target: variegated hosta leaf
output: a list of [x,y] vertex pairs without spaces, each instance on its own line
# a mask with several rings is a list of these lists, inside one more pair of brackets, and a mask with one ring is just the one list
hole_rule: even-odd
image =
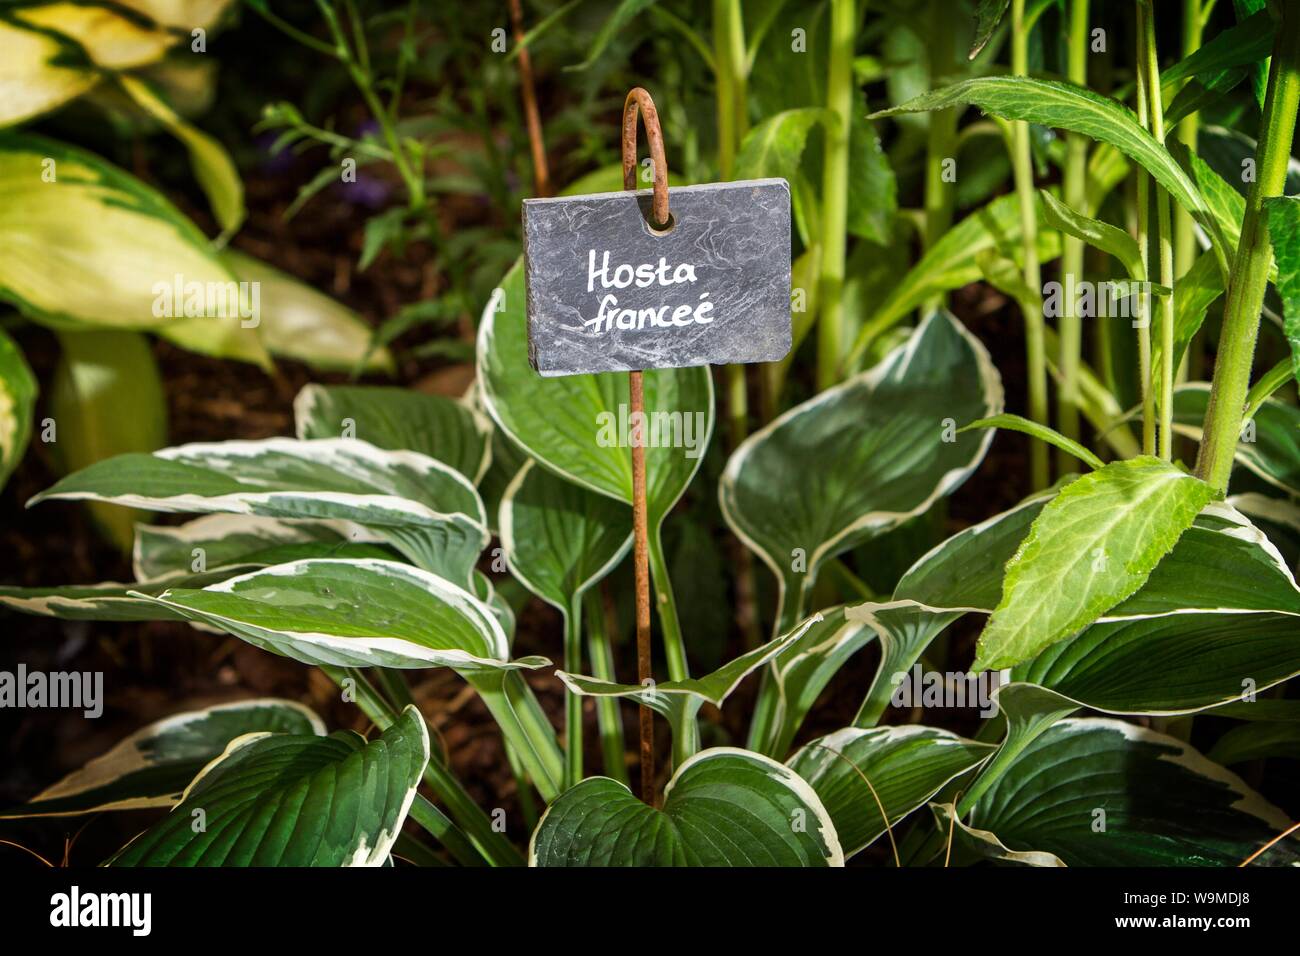
[[419,565],[432,569],[467,588],[472,586],[472,567],[488,539],[482,503],[471,483],[448,465],[412,451],[384,451],[357,439],[273,440],[189,444],[161,450],[151,455],[124,455],[100,462],[65,478],[32,500],[32,504],[49,498],[98,500],[163,512],[220,512],[281,518],[350,521],[372,528]]
[[789,767],[812,786],[829,813],[847,857],[861,851],[886,832],[887,826],[894,826],[953,779],[987,759],[997,746],[969,741],[945,730],[917,725],[908,725],[870,729],[846,728],[807,743],[788,762]]
[[289,700],[262,698],[218,705],[200,710],[176,714],[142,728],[19,807],[0,812],[0,818],[79,815],[95,812],[174,805],[192,779],[236,738],[252,733],[323,735],[326,728],[310,709]]
[[[325,737],[256,733],[239,737],[188,786],[180,803],[165,818],[132,841],[109,862],[115,866],[383,866],[413,801],[430,752],[427,726],[415,707],[410,705],[382,735],[370,742],[349,730]],[[204,827],[194,826],[201,817]]]
[[849,619],[843,606],[818,612],[803,629],[798,639],[784,649],[773,660],[763,679],[770,682],[774,692],[761,694],[752,715],[748,745],[750,749],[769,755],[784,755],[807,714],[827,685],[847,660],[876,636],[864,621]]
[[193,574],[178,572],[130,583],[106,582],[87,585],[71,585],[36,587],[0,587],[0,606],[23,613],[69,620],[125,621],[162,620],[186,620],[184,615],[151,599],[170,588],[202,588],[220,582],[252,568],[236,565]]
[[588,778],[564,793],[551,804],[531,837],[529,861],[536,866],[843,866],[843,856],[832,821],[812,788],[794,772],[764,756],[729,748],[715,748],[701,752],[678,767],[666,789],[662,811],[642,804],[624,785],[605,777]]
[[[612,373],[542,378],[528,364],[524,276],[521,264],[515,264],[486,308],[479,327],[478,374],[483,402],[492,418],[510,439],[551,470],[587,488],[628,503],[633,499],[629,440],[630,416],[627,375]],[[651,529],[657,528],[694,476],[712,433],[714,414],[712,379],[707,368],[647,369],[644,374],[644,401],[647,418],[646,438],[647,500]]]
[[[1051,853],[1068,865],[1139,866],[1236,865],[1290,825],[1289,818],[1234,775],[1176,739],[1114,719],[1063,719],[1028,744],[1004,773],[981,795],[965,823],[992,833],[1011,850]],[[1257,861],[1257,865],[1291,863],[1297,858],[1294,840],[1281,842]]]
[[[0,296],[30,317],[56,324],[140,329],[164,325],[186,310],[187,301],[174,301],[178,275],[182,288],[201,283],[206,294],[192,303],[206,323],[236,301],[223,294],[233,287],[234,277],[216,258],[203,234],[168,201],[149,186],[91,154],[41,137],[19,132],[0,132]],[[221,300],[206,293],[209,288],[222,290]]]
[[[299,361],[319,371],[351,371],[364,361],[362,370],[393,372],[394,360],[388,349],[382,347],[371,351],[372,329],[357,313],[330,297],[261,261],[232,249],[221,252],[221,260],[241,281],[259,284],[260,312],[257,334],[270,354]],[[324,436],[309,437],[335,437],[341,433],[337,429]]]
[[510,662],[507,638],[491,609],[468,592],[431,573],[394,561],[319,559],[279,565],[235,577],[202,589],[169,589],[151,600],[258,646],[312,665],[408,667],[450,666],[462,672],[541,667],[550,662],[534,656]]
[[948,839],[948,847],[945,851],[945,860],[950,854],[954,865],[983,862],[1012,866],[1053,867],[1065,867],[1064,863],[1052,853],[1037,851],[1016,851],[1009,848],[998,839],[996,835],[988,831],[969,826],[958,817],[954,803],[930,803],[938,830]]
[[508,487],[501,503],[499,522],[501,540],[509,569],[528,589],[566,615],[579,615],[582,595],[618,565],[632,545],[631,512],[625,505],[560,478],[529,460]]
[[364,526],[345,521],[299,521],[238,514],[216,513],[197,518],[180,525],[137,525],[133,553],[133,570],[138,580],[147,580],[175,573],[196,573],[234,566],[250,567],[283,563],[309,557],[393,557],[380,546],[383,538]]
[[1003,668],[1030,658],[1044,648],[1085,627],[1139,589],[1163,556],[1170,551],[1214,494],[1213,487],[1156,458],[1145,456],[1110,464],[1067,485],[1038,515],[1021,545],[1007,565],[1001,599],[979,639],[974,670]]
[[33,417],[38,388],[34,375],[17,345],[4,331],[0,329],[0,487],[2,487],[24,454],[31,434]]
[[983,346],[946,312],[932,314],[904,345],[894,350],[877,366],[791,410],[749,438],[733,453],[720,483],[720,500],[727,523],[778,577],[780,598],[777,633],[790,629],[824,561],[927,510],[936,500],[957,488],[979,463],[991,440],[991,434],[951,434],[960,425],[1001,411],[1002,383]]
[[382,449],[415,451],[451,466],[476,485],[491,464],[491,421],[468,404],[438,395],[426,394],[403,388],[380,386],[329,386],[309,383],[298,394],[293,403],[297,438],[303,439],[355,437]]

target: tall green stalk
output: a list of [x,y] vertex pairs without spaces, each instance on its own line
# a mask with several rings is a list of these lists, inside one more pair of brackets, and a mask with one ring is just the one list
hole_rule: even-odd
[[[1028,123],[1017,121],[1012,124],[1012,154],[1015,185],[1019,199],[1024,263],[1024,278],[1028,287],[1036,292],[1043,288],[1037,250],[1037,212]],[[1044,343],[1044,319],[1041,311],[1024,307],[1022,311],[1025,327],[1029,417],[1036,422],[1048,424],[1047,372]],[[1028,32],[1025,25],[1025,0],[1012,0],[1012,71],[1015,76],[1028,75]],[[1031,483],[1034,490],[1046,487],[1050,483],[1047,445],[1041,442],[1031,442]]]
[[1242,228],[1228,288],[1209,405],[1204,424],[1204,436],[1197,464],[1197,475],[1222,492],[1226,492],[1241,428],[1272,250],[1263,214],[1264,200],[1283,194],[1300,100],[1300,6],[1281,3],[1282,19],[1275,36],[1261,131],[1256,150],[1256,180],[1249,188]]
[[652,597],[660,622],[669,679],[675,681],[689,679],[689,671],[682,633],[669,573],[663,551],[661,527],[656,526],[649,535],[648,546],[648,558],[652,580]]
[[[1142,397],[1143,455],[1154,455],[1156,448],[1156,432],[1155,397],[1152,388],[1151,349],[1151,310],[1148,296],[1138,300],[1143,303],[1144,311],[1138,331],[1139,341],[1139,383]],[[1141,254],[1142,270],[1141,281],[1146,281],[1149,268],[1150,196],[1150,175],[1140,167],[1136,172],[1137,240]],[[1145,128],[1150,128],[1148,104],[1150,100],[1146,88],[1149,79],[1145,70],[1138,67],[1136,103],[1139,123]],[[1146,31],[1146,5],[1140,2],[1136,7],[1137,59],[1140,65],[1144,58],[1143,48]]]
[[[1172,460],[1172,443],[1174,323],[1174,306],[1172,293],[1159,296],[1161,356],[1161,367],[1157,370],[1159,378],[1159,455],[1165,460]],[[1165,135],[1159,65],[1154,28],[1154,10],[1149,0],[1143,0],[1140,36],[1142,69],[1146,78],[1143,88],[1147,98],[1147,111],[1150,130],[1158,142],[1164,143]],[[1174,283],[1174,259],[1170,197],[1164,188],[1157,186],[1156,198],[1159,240],[1159,282],[1165,289],[1172,290]]]
[[[603,600],[603,585],[601,590],[591,589],[585,596],[588,643],[592,675],[600,680],[615,682],[616,676],[611,636],[615,630]],[[604,696],[596,698],[597,718],[601,742],[604,775],[630,786],[625,759],[625,743],[618,699]]]
[[[943,180],[944,160],[955,158],[956,146],[957,109],[946,109],[928,113],[927,150],[924,201],[924,247],[928,251],[952,226],[954,204],[954,185]],[[955,34],[944,22],[952,6],[944,0],[929,0],[929,19],[936,28],[929,38],[928,49],[930,89],[937,89],[944,85],[954,67],[955,57]],[[940,304],[944,298],[941,293],[932,304]]]
[[[1190,267],[1198,252],[1195,230],[1195,223],[1190,213],[1179,205],[1174,211],[1174,255],[1175,275],[1182,277]],[[1200,48],[1204,23],[1201,0],[1183,0],[1182,55],[1185,59]],[[1175,135],[1193,154],[1197,150],[1199,134],[1199,114],[1193,111],[1181,120],[1176,127]]]
[[[564,790],[573,786],[583,778],[583,697],[573,693],[565,693],[565,746],[563,784]],[[564,615],[564,639],[563,650],[564,668],[569,673],[582,673],[582,604],[579,600],[572,602]]]
[[[1061,380],[1057,407],[1058,431],[1076,441],[1080,436],[1079,413],[1079,369],[1082,352],[1082,317],[1077,313],[1075,297],[1067,296],[1066,307],[1059,322]],[[1073,209],[1082,210],[1086,207],[1087,163],[1089,139],[1082,134],[1072,133],[1067,137],[1063,187],[1064,202]],[[1068,33],[1067,75],[1070,82],[1086,87],[1087,70],[1089,7],[1088,0],[1071,0]],[[1085,243],[1071,234],[1062,238],[1061,272],[1064,286],[1070,281],[1078,283],[1084,276]],[[1063,474],[1075,469],[1075,461],[1067,452],[1058,451],[1058,472]]]
[[843,350],[844,321],[842,295],[845,274],[850,128],[853,97],[852,68],[856,22],[855,0],[831,0],[827,107],[832,115],[827,127],[823,169],[822,212],[822,250],[819,296],[817,385],[819,389],[829,388],[838,381]]

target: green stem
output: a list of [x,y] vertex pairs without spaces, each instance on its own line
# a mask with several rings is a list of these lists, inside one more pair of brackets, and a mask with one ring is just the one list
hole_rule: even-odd
[[424,797],[417,793],[409,811],[411,818],[444,846],[458,862],[466,866],[482,866],[485,862],[484,858],[473,845],[446,815]]
[[856,22],[854,0],[830,0],[830,54],[827,87],[827,106],[833,116],[827,126],[823,168],[822,251],[819,295],[817,387],[822,390],[834,384],[839,379],[843,345],[843,311],[842,292],[845,273],[850,130],[853,95],[852,68]]
[[[630,786],[625,756],[625,744],[619,702],[616,698],[602,696],[595,699],[605,775]],[[607,619],[601,594],[594,590],[587,593],[586,600],[588,647],[593,677],[615,683],[616,676],[611,638],[613,631]]]
[[1204,437],[1197,465],[1197,475],[1222,492],[1226,492],[1240,432],[1272,251],[1263,214],[1264,200],[1283,194],[1300,100],[1300,6],[1282,3],[1282,20],[1275,37],[1261,132],[1256,153],[1257,179],[1249,188],[1241,233],[1224,308],[1224,316],[1209,405],[1204,424]]
[[530,690],[516,671],[487,671],[464,674],[465,679],[474,687],[498,724],[504,737],[511,743],[542,797],[548,803],[560,794],[564,771],[564,761],[552,730]]
[[[1059,432],[1077,441],[1080,437],[1078,380],[1082,349],[1082,322],[1071,296],[1060,321],[1060,384],[1057,409]],[[1072,208],[1083,210],[1086,206],[1088,137],[1072,132],[1067,139],[1063,186],[1064,201]],[[1088,0],[1071,0],[1068,34],[1068,80],[1080,86],[1087,85],[1087,69],[1089,6]],[[1069,277],[1077,283],[1084,278],[1085,245],[1081,239],[1067,235],[1062,240],[1061,272],[1063,279]],[[1063,475],[1077,467],[1071,456],[1064,452],[1058,452],[1057,471]]]
[[[1139,340],[1139,382],[1141,390],[1143,417],[1142,442],[1144,455],[1154,455],[1156,450],[1156,432],[1155,397],[1152,384],[1151,353],[1151,318],[1149,297],[1143,297],[1144,310],[1138,330]],[[1146,280],[1149,268],[1150,194],[1150,175],[1140,167],[1136,172],[1136,186],[1137,240],[1143,265],[1142,281]],[[1137,111],[1139,123],[1146,129],[1150,126],[1146,71],[1139,68],[1137,72]],[[1136,7],[1138,61],[1144,60],[1143,48],[1146,29],[1146,5],[1139,2]]]
[[[563,782],[564,790],[574,786],[583,776],[583,699],[579,694],[565,693],[565,752]],[[582,608],[580,599],[572,602],[564,615],[564,641],[563,658],[565,671],[571,674],[582,673]]]
[[648,556],[652,579],[654,604],[660,621],[666,662],[670,680],[676,681],[689,679],[689,667],[668,568],[664,557],[660,524],[656,523],[648,541]]
[[[944,160],[955,159],[956,147],[957,109],[946,109],[928,113],[927,151],[924,202],[924,247],[927,251],[946,233],[952,224],[954,204],[954,186],[943,181]],[[945,83],[954,66],[954,31],[940,26],[931,33],[928,48],[930,89],[937,89]],[[943,0],[930,0],[929,15],[932,24],[941,25],[951,10],[951,4]],[[941,294],[933,299],[932,305],[941,305],[945,297]]]
[[[1174,326],[1173,295],[1159,296],[1161,348],[1161,366],[1159,370],[1159,454],[1165,461],[1172,460],[1172,430]],[[1146,79],[1144,86],[1151,132],[1158,142],[1164,143],[1165,133],[1159,67],[1154,28],[1154,11],[1148,0],[1144,0],[1143,32],[1139,39],[1143,50],[1142,58]],[[1156,193],[1159,239],[1160,284],[1169,290],[1174,286],[1174,258],[1170,199],[1166,190],[1159,186]]]
[[[452,818],[488,862],[494,866],[522,865],[523,859],[504,835],[493,829],[492,822],[440,760],[435,753],[427,763],[423,773],[424,780],[448,808]],[[351,678],[356,689],[358,706],[382,731],[391,725],[396,714],[359,669],[321,666],[320,670],[342,687],[344,679]]]
[[[1016,190],[1019,198],[1025,283],[1037,293],[1042,287],[1037,248],[1037,214],[1028,124],[1017,120],[1013,125],[1013,167]],[[1040,310],[1022,308],[1025,325],[1029,418],[1048,425],[1047,372],[1044,345],[1044,319]],[[1012,70],[1016,76],[1028,75],[1028,31],[1025,25],[1025,0],[1012,0]],[[1047,487],[1050,481],[1047,445],[1034,441],[1030,446],[1031,460],[1031,485],[1035,490]]]

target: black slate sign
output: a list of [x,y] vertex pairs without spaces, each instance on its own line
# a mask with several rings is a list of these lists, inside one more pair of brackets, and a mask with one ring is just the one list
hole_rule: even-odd
[[671,188],[669,194],[672,228],[656,233],[648,223],[652,190],[524,200],[523,213],[529,353],[531,365],[543,376],[770,361],[784,357],[791,347],[791,252],[789,187],[784,179],[767,179]]

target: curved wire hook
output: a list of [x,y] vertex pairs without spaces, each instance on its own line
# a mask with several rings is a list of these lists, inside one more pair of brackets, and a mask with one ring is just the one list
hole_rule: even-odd
[[650,94],[643,88],[637,87],[630,90],[625,101],[623,115],[622,158],[625,191],[636,189],[637,149],[637,121],[639,113],[642,118],[651,155],[654,178],[652,211],[655,227],[663,227],[670,222],[668,195],[668,171],[662,133],[656,107]]

